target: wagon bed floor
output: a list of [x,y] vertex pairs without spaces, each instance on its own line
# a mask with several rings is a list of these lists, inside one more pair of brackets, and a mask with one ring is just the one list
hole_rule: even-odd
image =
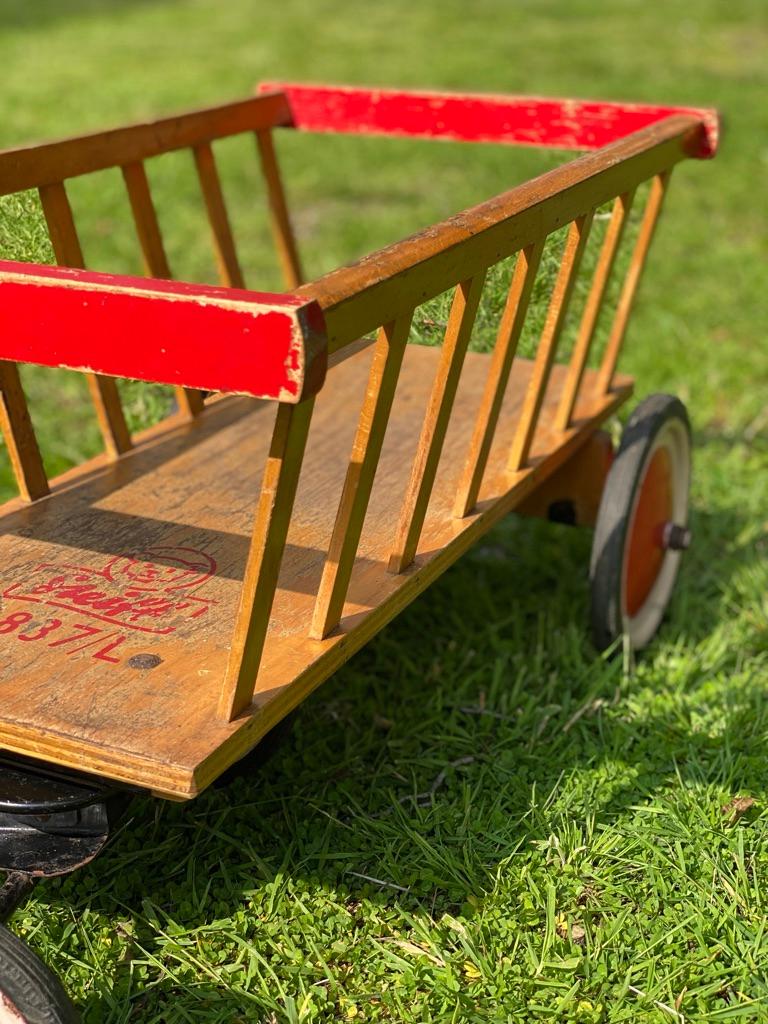
[[509,476],[504,466],[532,363],[515,361],[476,513],[459,521],[450,514],[487,371],[488,356],[468,354],[416,561],[404,574],[391,575],[386,567],[440,349],[410,345],[406,354],[340,629],[323,641],[308,639],[308,627],[370,365],[371,349],[362,349],[331,372],[317,402],[254,703],[231,724],[215,718],[275,406],[233,396],[216,399],[196,421],[173,418],[142,434],[134,450],[113,463],[101,456],[59,477],[50,496],[26,506],[17,499],[0,508],[0,639],[2,643],[0,743],[9,749],[142,786],[171,797],[188,798],[208,784],[413,598],[489,526],[522,499],[536,480],[552,472],[629,394],[632,384],[623,377],[608,397],[597,394],[594,374],[587,372],[574,426],[563,435],[550,427],[565,370],[554,368],[528,470]]

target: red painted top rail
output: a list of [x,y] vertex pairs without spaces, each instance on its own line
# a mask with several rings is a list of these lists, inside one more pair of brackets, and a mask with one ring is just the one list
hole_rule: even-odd
[[282,92],[287,96],[292,114],[292,126],[306,131],[414,136],[453,140],[542,146],[555,148],[595,150],[675,114],[687,114],[699,117],[705,128],[705,136],[696,157],[713,157],[718,145],[718,115],[714,109],[507,95],[450,93],[275,82],[259,84],[259,92]]
[[318,391],[323,384],[328,360],[322,313],[317,303],[299,297],[129,277],[5,261],[0,261],[0,358],[204,390],[234,392],[293,404]]

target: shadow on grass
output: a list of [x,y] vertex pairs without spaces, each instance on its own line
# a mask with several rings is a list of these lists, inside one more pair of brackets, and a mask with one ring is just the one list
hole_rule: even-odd
[[[127,922],[134,951],[102,966],[93,991],[83,1007],[84,1021],[125,1020],[124,1007],[133,1006],[133,1019],[229,1021],[274,1013],[299,990],[274,991],[274,1000],[238,988],[248,971],[224,969],[243,955],[243,942],[269,962],[284,941],[268,923],[280,907],[299,907],[302,884],[327,897],[327,914],[347,913],[353,931],[361,903],[410,915],[471,914],[471,901],[490,889],[499,863],[549,839],[557,822],[592,819],[598,829],[672,787],[716,783],[737,791],[760,791],[768,781],[762,731],[756,728],[764,695],[755,687],[724,708],[722,727],[716,732],[693,729],[679,695],[712,672],[712,665],[696,667],[699,648],[724,617],[723,592],[755,556],[751,545],[736,543],[743,521],[734,509],[698,511],[692,523],[697,540],[684,569],[677,601],[660,642],[668,649],[660,668],[639,663],[636,679],[625,679],[620,660],[597,659],[586,638],[589,534],[512,518],[493,531],[300,709],[294,733],[262,772],[245,773],[185,806],[137,800],[123,831],[101,858],[77,876],[48,884],[40,894],[54,917],[63,910]],[[221,943],[211,979],[198,968],[198,943]],[[231,922],[246,913],[241,942],[231,940]],[[642,700],[642,713],[622,714],[626,701]],[[596,784],[620,764],[621,780]],[[131,971],[131,961],[149,965],[144,976]],[[716,670],[728,671],[731,655],[726,650]],[[555,806],[564,787],[574,790],[563,806]],[[683,651],[690,662],[682,675],[676,662]],[[323,949],[329,964],[335,964],[333,949]],[[573,787],[579,773],[592,780]]]

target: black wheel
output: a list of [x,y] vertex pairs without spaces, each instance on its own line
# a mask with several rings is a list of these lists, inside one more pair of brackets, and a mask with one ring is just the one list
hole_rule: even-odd
[[604,650],[624,635],[634,650],[645,648],[657,631],[672,596],[682,550],[689,546],[688,511],[691,468],[691,430],[684,403],[671,395],[655,394],[640,403],[624,429],[619,449],[609,472],[599,508],[590,567],[593,640],[598,649]]
[[78,1024],[79,1016],[58,979],[26,945],[5,927],[0,924],[0,1024]]

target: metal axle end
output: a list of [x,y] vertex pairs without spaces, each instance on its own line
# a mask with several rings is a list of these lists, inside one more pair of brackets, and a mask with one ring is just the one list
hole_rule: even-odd
[[664,524],[662,539],[662,545],[664,549],[678,551],[688,550],[692,539],[691,530],[687,527],[670,522]]

